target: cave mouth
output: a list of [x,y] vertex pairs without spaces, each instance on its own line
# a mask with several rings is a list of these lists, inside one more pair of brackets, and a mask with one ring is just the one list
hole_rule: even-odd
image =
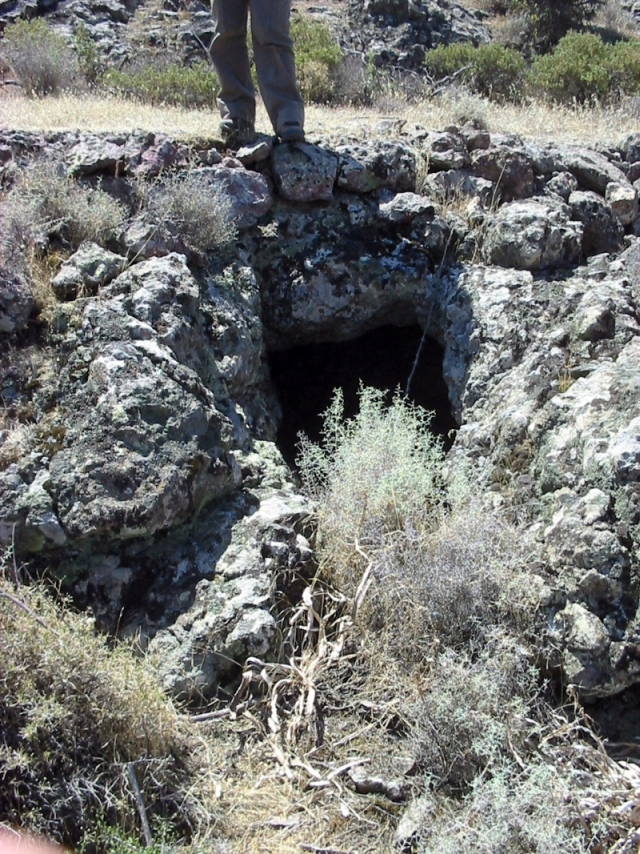
[[344,395],[346,417],[353,417],[358,411],[358,388],[360,383],[388,392],[390,399],[399,386],[404,393],[419,350],[420,354],[410,387],[409,399],[435,414],[431,426],[434,433],[442,438],[446,450],[451,446],[457,425],[452,414],[446,384],[443,377],[444,349],[433,339],[426,336],[421,346],[423,331],[417,324],[407,327],[384,326],[350,341],[309,344],[269,353],[270,373],[282,408],[282,420],[277,437],[277,443],[287,463],[294,468],[300,431],[314,441],[319,441],[322,425],[322,414],[329,407],[335,388],[341,388]]

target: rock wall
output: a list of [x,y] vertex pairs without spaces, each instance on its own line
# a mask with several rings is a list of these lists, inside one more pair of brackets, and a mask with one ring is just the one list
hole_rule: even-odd
[[[189,149],[163,137],[3,134],[2,182],[8,190],[19,168],[44,157],[55,160],[79,180],[129,199],[137,175],[197,174],[211,191],[227,193],[240,234],[232,254],[195,252],[169,222],[153,222],[129,200],[128,221],[109,250],[85,243],[64,262],[52,282],[59,301],[47,325],[37,325],[27,266],[5,258],[0,280],[2,398],[14,424],[0,438],[0,538],[36,567],[46,565],[67,579],[79,600],[90,603],[104,624],[146,633],[166,663],[164,678],[174,692],[195,698],[232,685],[244,656],[276,654],[275,622],[285,578],[310,572],[314,560],[302,525],[310,510],[273,443],[280,410],[268,377],[266,352],[305,343],[350,339],[381,325],[419,323],[445,347],[445,377],[459,429],[450,461],[469,467],[487,501],[533,530],[539,540],[549,581],[545,602],[551,636],[564,677],[587,696],[612,694],[639,680],[638,563],[640,448],[639,348],[640,242],[636,236],[640,135],[604,151],[537,144],[468,127],[438,132],[413,126],[395,140],[275,147],[267,139],[225,158],[206,140]],[[25,434],[18,454],[7,453],[20,430]]]

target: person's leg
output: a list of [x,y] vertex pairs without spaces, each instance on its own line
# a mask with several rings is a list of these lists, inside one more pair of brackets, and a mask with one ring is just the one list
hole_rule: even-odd
[[253,127],[255,120],[255,92],[251,76],[247,44],[247,24],[249,0],[212,0],[212,14],[214,21],[215,33],[211,48],[211,56],[220,84],[218,103],[223,124],[244,123]]
[[294,56],[289,30],[290,8],[290,0],[250,0],[252,40],[260,90],[268,114],[275,131],[286,139],[286,125],[292,128],[297,126],[301,131],[304,126],[304,105],[296,84]]

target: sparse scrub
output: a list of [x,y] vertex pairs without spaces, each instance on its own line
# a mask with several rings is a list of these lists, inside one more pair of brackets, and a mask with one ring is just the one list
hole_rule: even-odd
[[305,100],[316,103],[330,102],[334,95],[334,75],[338,70],[342,61],[342,55],[339,46],[327,26],[304,15],[297,15],[291,21],[291,36],[293,40],[299,89]]
[[31,96],[54,95],[72,88],[77,79],[78,67],[74,53],[61,36],[52,31],[42,18],[29,21],[21,20],[7,26],[0,48],[2,58],[12,70],[25,93]]
[[216,75],[206,63],[199,62],[191,66],[184,66],[174,62],[166,66],[150,64],[128,70],[111,69],[103,75],[102,84],[106,89],[123,96],[156,105],[164,104],[192,108],[210,108],[214,106],[219,87]]
[[90,240],[103,245],[116,236],[124,223],[125,213],[123,206],[104,191],[83,186],[66,174],[62,165],[51,162],[39,162],[26,169],[19,175],[16,183],[6,197],[2,211],[3,227],[2,244],[5,254],[15,256],[20,253],[41,252],[48,248],[50,241],[58,241],[63,247],[76,248],[84,241]]
[[234,221],[234,215],[232,203],[222,184],[213,184],[194,171],[169,175],[156,184],[149,185],[142,183],[138,185],[138,194],[142,204],[157,222],[173,226],[185,242],[193,249],[204,252],[223,247],[234,240],[237,232]]
[[467,43],[458,43],[445,46],[440,46],[428,52],[425,61],[427,69],[436,81],[452,77],[486,97],[494,99],[517,99],[524,78],[525,66],[524,58],[516,50],[497,44],[482,45],[477,48]]
[[182,834],[195,817],[194,804],[187,795],[191,776],[184,763],[189,758],[189,744],[179,717],[163,693],[148,663],[141,661],[127,645],[108,646],[106,639],[96,634],[91,620],[53,602],[42,586],[16,587],[0,572],[0,724],[4,736],[0,750],[0,814],[6,820],[77,847],[88,832],[94,834],[101,822],[125,834],[140,838],[139,818],[128,778],[129,762],[135,770],[149,816],[168,821]]
[[105,70],[96,45],[84,23],[80,22],[75,30],[74,39],[74,46],[80,72],[88,83],[93,86],[99,82]]

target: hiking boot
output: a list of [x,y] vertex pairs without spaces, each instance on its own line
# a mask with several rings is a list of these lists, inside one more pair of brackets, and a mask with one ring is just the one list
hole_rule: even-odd
[[305,138],[305,133],[303,127],[297,122],[286,122],[278,132],[278,135],[282,143],[287,143],[304,142]]
[[230,146],[241,146],[252,142],[256,138],[256,134],[254,124],[248,120],[240,119],[225,119],[220,124],[220,133],[223,141]]

